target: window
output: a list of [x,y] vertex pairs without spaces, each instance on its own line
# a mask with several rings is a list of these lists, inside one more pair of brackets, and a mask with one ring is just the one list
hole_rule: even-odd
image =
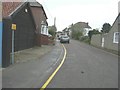
[[44,34],[44,30],[45,28],[43,24],[42,29],[42,34]]
[[26,8],[25,10],[26,14],[28,11]]
[[114,32],[113,43],[119,43],[120,32]]

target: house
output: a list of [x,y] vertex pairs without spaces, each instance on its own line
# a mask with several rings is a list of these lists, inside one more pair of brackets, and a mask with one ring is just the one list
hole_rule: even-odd
[[33,14],[34,19],[36,27],[36,32],[35,30],[36,38],[36,44],[40,46],[43,45],[47,45],[48,43],[48,37],[49,39],[48,34],[48,26],[47,19],[48,19],[44,9],[42,5],[40,3],[36,2],[36,0],[33,1],[35,2],[30,2],[30,7]]
[[2,10],[3,28],[3,32],[2,49],[3,49],[2,52],[2,66],[5,67],[9,66],[11,62],[10,60],[11,46],[12,35],[11,32],[12,32],[11,27],[12,24],[16,24],[17,29],[13,32],[15,32],[14,41],[15,42],[14,45],[15,45],[14,47],[15,51],[17,51],[33,47],[34,45],[35,47],[35,35],[36,27],[33,16],[31,11],[29,2],[22,2],[23,1],[21,0],[21,2],[6,2],[2,2],[2,8],[3,6]]
[[118,51],[118,45],[120,37],[120,31],[117,31],[120,29],[118,29],[120,26],[120,12],[112,26],[111,30],[109,31],[110,32],[104,35],[102,35],[102,47],[113,50]]
[[92,29],[91,28],[88,23],[84,22],[79,22],[75,23],[73,26],[72,24],[71,30],[78,31],[82,32],[83,34],[83,36],[88,36],[88,32]]
[[66,26],[66,28],[62,30],[62,34],[69,36],[69,30]]
[[120,30],[119,32],[120,28],[120,13],[119,13],[111,28],[109,32],[110,33],[95,35],[93,35],[91,40],[91,44],[96,46],[104,48],[110,50],[119,52],[117,51],[119,51],[119,47],[118,46],[120,45],[118,45],[120,41],[119,42],[120,38]]
[[56,36],[59,38],[62,33],[62,31],[58,31],[57,33],[56,31]]
[[62,31],[57,31],[56,35],[58,36],[62,34]]

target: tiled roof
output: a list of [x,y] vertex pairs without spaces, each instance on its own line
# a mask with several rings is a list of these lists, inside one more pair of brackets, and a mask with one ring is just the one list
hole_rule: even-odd
[[35,2],[29,2],[31,7],[37,7],[42,8],[43,11],[46,18],[48,19],[45,11],[43,7],[40,3],[35,0],[32,0]]
[[[8,0],[3,0],[2,5],[2,16],[3,18],[9,16],[17,10],[23,3],[28,2],[29,2],[31,7],[41,7],[43,10],[46,17],[47,19],[47,16],[42,5],[35,0],[9,0],[9,3]],[[30,2],[33,1],[35,2]]]
[[83,28],[92,28],[87,24],[89,23],[83,22],[78,22],[79,25]]
[[[11,0],[13,2],[2,2],[2,17],[7,17],[8,16],[13,12],[23,3],[25,2],[21,2],[24,0],[17,0],[18,1],[20,2],[14,2],[14,0]],[[10,1],[10,0],[9,0],[9,1]],[[16,1],[16,0],[15,0],[15,1]]]

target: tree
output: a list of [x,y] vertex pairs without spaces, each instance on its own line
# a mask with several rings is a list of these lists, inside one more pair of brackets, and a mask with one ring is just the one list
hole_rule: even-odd
[[111,27],[112,26],[108,23],[104,23],[102,27],[102,28],[101,32],[104,33],[108,33],[110,31]]
[[55,37],[57,29],[54,25],[53,26],[49,26],[48,30],[49,34],[50,34],[54,37]]
[[75,28],[74,24],[72,24],[69,26],[69,30],[70,28],[72,32],[71,35],[73,39],[79,40],[82,35],[83,37],[83,33],[81,31],[84,29],[79,28],[79,30]]
[[73,27],[72,29],[72,34],[71,34],[73,39],[79,40],[81,36],[83,36],[82,32],[74,29]]
[[92,35],[99,34],[101,33],[97,30],[95,29],[91,30],[93,31],[89,31],[88,35],[91,41],[91,39]]

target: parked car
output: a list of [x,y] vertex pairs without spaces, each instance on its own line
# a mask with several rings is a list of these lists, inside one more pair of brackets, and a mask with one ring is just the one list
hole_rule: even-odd
[[70,38],[67,36],[63,36],[60,38],[60,42],[63,43],[69,43],[70,42]]
[[58,40],[62,39],[61,38],[60,34],[58,37]]

